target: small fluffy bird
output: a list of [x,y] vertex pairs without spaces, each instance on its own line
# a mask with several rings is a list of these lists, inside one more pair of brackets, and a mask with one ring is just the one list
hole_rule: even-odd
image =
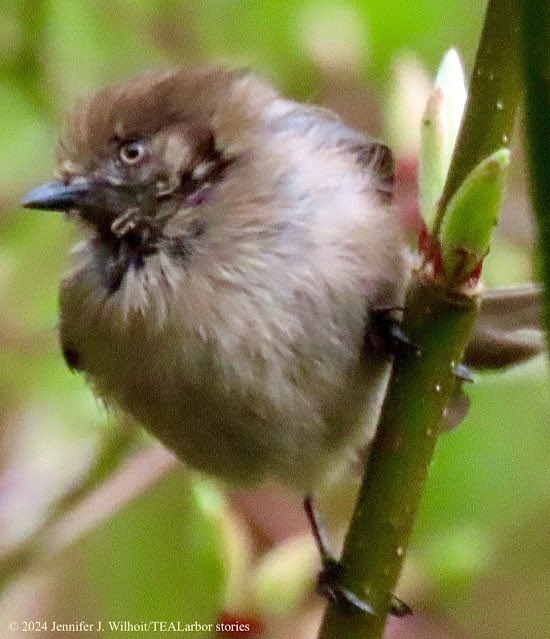
[[[60,340],[69,367],[83,372],[104,404],[125,411],[190,465],[234,484],[249,485],[272,479],[304,495],[322,486],[350,464],[372,438],[389,377],[391,358],[384,348],[379,314],[402,305],[412,263],[391,204],[393,174],[390,150],[347,126],[329,111],[288,100],[252,73],[215,68],[153,72],[104,89],[76,106],[58,150],[58,180],[35,189],[25,198],[25,207],[65,211],[82,226],[86,239],[74,248],[74,265],[61,284]],[[501,363],[508,364],[539,351],[541,342],[521,344],[500,340]],[[487,302],[497,323],[510,296],[497,296]],[[522,312],[539,290],[529,289],[513,296]],[[499,341],[484,327],[490,349]],[[498,364],[499,356],[484,358]]]

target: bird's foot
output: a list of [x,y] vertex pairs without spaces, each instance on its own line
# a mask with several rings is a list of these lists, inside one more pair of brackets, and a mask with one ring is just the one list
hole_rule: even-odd
[[418,345],[413,342],[403,330],[401,325],[401,321],[397,316],[403,312],[403,307],[391,306],[393,307],[380,307],[371,309],[370,316],[371,319],[370,328],[367,334],[371,342],[377,350],[386,353],[394,355],[398,350],[404,350],[415,355],[420,355],[420,350]]
[[[343,566],[341,562],[335,559],[329,548],[326,532],[314,507],[312,497],[308,496],[304,501],[304,507],[321,557],[322,569],[318,576],[317,585],[317,591],[326,598],[340,605],[372,615],[376,614],[374,607],[368,602],[358,596],[343,585]],[[411,614],[412,610],[407,604],[396,597],[392,595],[390,611],[392,615],[400,617]]]

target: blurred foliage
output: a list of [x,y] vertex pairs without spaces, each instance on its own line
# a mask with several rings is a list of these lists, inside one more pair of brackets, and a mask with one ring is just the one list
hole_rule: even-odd
[[[61,560],[76,568],[71,591],[65,583],[60,613],[68,619],[78,616],[89,617],[90,605],[96,612],[96,619],[103,619],[108,628],[108,620],[172,620],[214,622],[218,616],[223,594],[224,569],[220,549],[220,535],[215,516],[208,516],[216,502],[212,503],[205,484],[194,484],[187,473],[180,471],[167,474],[151,489],[118,511],[70,548]],[[194,636],[210,636],[209,633],[198,633]]]
[[[23,539],[45,518],[48,506],[84,473],[102,429],[113,428],[80,377],[68,372],[58,351],[56,336],[58,280],[68,260],[74,230],[55,214],[24,212],[16,208],[25,190],[52,174],[56,141],[66,111],[81,93],[146,67],[220,60],[260,69],[290,95],[304,100],[322,100],[360,113],[373,103],[383,108],[385,97],[392,92],[393,62],[407,51],[432,71],[448,46],[456,46],[470,69],[484,7],[478,1],[405,0],[151,0],[1,0],[0,5],[0,102],[2,113],[0,144],[0,441],[0,549]],[[541,544],[548,557],[550,544],[540,531],[549,528],[550,454],[548,435],[550,404],[545,366],[541,360],[501,376],[485,375],[469,390],[473,409],[462,427],[441,438],[412,549],[411,565],[422,566],[407,592],[418,606],[452,617],[472,636],[511,638],[543,636],[544,628],[535,620],[537,602],[486,597],[499,616],[516,619],[508,631],[502,624],[486,622],[482,636],[475,630],[486,612],[469,599],[472,591],[482,598],[487,584],[501,583],[506,592],[535,591],[528,584],[541,583]],[[0,636],[9,621],[64,610],[66,618],[173,619],[215,621],[224,601],[240,599],[224,592],[234,568],[228,546],[238,544],[223,519],[227,511],[221,492],[205,481],[174,471],[87,534],[55,560],[55,570],[64,585],[35,582],[32,574],[13,586],[0,609]],[[515,231],[496,243],[486,265],[486,280],[492,285],[531,278],[533,244],[515,242]],[[521,195],[522,173],[517,170],[509,190],[516,230],[528,226],[527,206]],[[522,551],[522,570],[510,570],[515,548]],[[535,594],[550,609],[547,589]],[[529,619],[522,625],[519,605]]]

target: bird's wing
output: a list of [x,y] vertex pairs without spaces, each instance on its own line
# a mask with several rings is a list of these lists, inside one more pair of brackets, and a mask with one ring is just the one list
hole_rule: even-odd
[[[466,351],[465,363],[477,369],[502,369],[532,358],[541,352],[545,346],[544,334],[542,328],[542,286],[535,284],[526,284],[518,286],[487,291],[483,296],[481,309],[473,334]],[[374,171],[379,179],[377,187],[382,197],[389,200],[393,194],[394,176],[394,164],[391,151],[387,146],[347,126],[333,112],[318,106],[297,104],[286,100],[287,109],[277,120],[276,126],[281,130],[288,128],[305,136],[310,134],[324,148],[336,148],[345,150],[356,157],[357,163],[369,171]]]
[[319,106],[298,104],[288,101],[284,101],[288,108],[277,118],[276,127],[280,130],[290,129],[295,133],[306,136],[312,136],[318,146],[325,149],[339,149],[355,157],[358,165],[371,175],[373,171],[377,178],[377,190],[385,201],[391,200],[393,194],[394,178],[394,164],[392,152],[386,145],[346,125],[336,114],[329,110]]

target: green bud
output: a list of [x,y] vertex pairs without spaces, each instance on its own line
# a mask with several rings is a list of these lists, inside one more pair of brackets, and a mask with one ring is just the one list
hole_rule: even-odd
[[422,121],[419,178],[420,209],[427,226],[431,231],[437,212],[437,208],[444,186],[461,121],[467,96],[463,70],[456,50],[452,49],[445,55],[439,69],[433,90],[428,100]]
[[450,201],[442,221],[440,237],[443,267],[448,279],[455,282],[465,279],[483,259],[488,252],[492,232],[498,220],[501,204],[505,178],[510,160],[510,150],[501,148],[479,163],[467,176]]

